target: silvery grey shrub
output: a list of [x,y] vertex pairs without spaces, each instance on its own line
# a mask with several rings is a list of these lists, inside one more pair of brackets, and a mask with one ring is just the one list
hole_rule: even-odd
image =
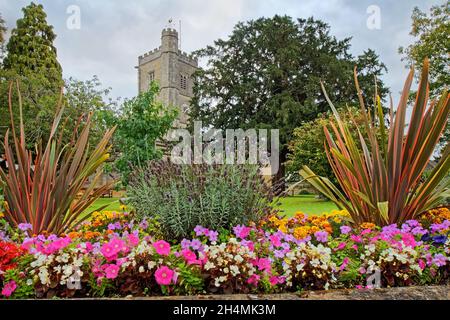
[[238,224],[246,224],[259,221],[273,210],[271,206],[273,199],[272,188],[265,183],[257,165],[209,165],[205,164],[191,165],[179,165],[163,160],[149,161],[147,166],[143,168],[135,168],[127,190],[130,205],[135,209],[135,213],[138,218],[157,217],[160,223],[164,234],[174,239],[179,239],[190,236],[195,226],[199,225],[214,230],[231,227]]

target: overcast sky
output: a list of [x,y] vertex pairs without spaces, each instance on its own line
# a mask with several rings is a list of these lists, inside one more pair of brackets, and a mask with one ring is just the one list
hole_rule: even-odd
[[[64,77],[72,76],[83,81],[97,75],[105,87],[112,87],[112,96],[131,97],[137,93],[137,73],[135,69],[138,56],[160,45],[160,30],[166,27],[170,18],[178,24],[181,19],[182,31],[182,50],[190,52],[212,43],[215,39],[228,37],[237,22],[265,16],[270,17],[276,14],[305,18],[311,16],[322,19],[330,25],[332,34],[339,38],[352,37],[352,52],[355,56],[368,48],[374,49],[388,68],[388,74],[383,78],[387,85],[391,88],[396,101],[407,73],[398,51],[399,45],[406,46],[413,41],[409,35],[412,9],[416,6],[427,11],[432,5],[440,4],[444,1],[420,0],[397,1],[393,0],[218,0],[203,1],[199,0],[129,0],[125,1],[87,0],[52,0],[50,1],[34,1],[43,4],[50,24],[54,26],[57,37],[55,44],[58,51],[58,58],[63,68]],[[0,12],[5,20],[9,29],[15,27],[16,20],[22,16],[21,8],[28,5],[30,1],[20,0],[0,0]],[[67,28],[68,8],[71,4],[79,7],[81,20],[80,30]],[[380,8],[380,28],[369,29],[366,22],[370,15],[367,10],[372,4]]]

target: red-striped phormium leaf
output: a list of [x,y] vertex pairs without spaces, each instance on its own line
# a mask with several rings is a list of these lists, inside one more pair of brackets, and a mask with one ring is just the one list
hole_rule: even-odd
[[[11,126],[12,140],[7,130],[4,142],[5,157],[8,164],[8,170],[0,169],[0,180],[3,186],[4,196],[6,203],[6,212],[5,217],[11,224],[16,226],[21,223],[30,223],[34,234],[45,232],[61,234],[86,218],[90,215],[80,215],[97,199],[112,187],[113,183],[109,183],[97,188],[97,183],[100,176],[102,165],[109,158],[110,140],[115,128],[107,131],[94,150],[90,151],[88,140],[91,123],[91,115],[87,116],[81,124],[81,117],[69,144],[62,144],[62,136],[63,127],[59,128],[64,109],[62,105],[62,92],[56,109],[56,113],[45,148],[41,144],[37,144],[35,150],[28,150],[26,146],[26,140],[23,122],[19,84],[17,83],[18,100],[20,115],[19,137],[16,133],[12,108],[12,96],[13,82],[9,88],[9,110],[11,117]],[[89,180],[92,175],[94,179]]]
[[[376,96],[373,117],[367,110],[358,82],[355,69],[354,75],[356,87],[367,133],[366,138],[358,131],[359,139],[353,139],[346,123],[342,121],[337,110],[329,99],[322,84],[322,88],[336,119],[336,125],[324,128],[326,137],[325,148],[329,162],[340,186],[336,187],[326,178],[317,176],[305,165],[299,173],[322,193],[337,204],[341,208],[347,209],[355,223],[372,222],[382,225],[397,223],[416,218],[420,213],[437,206],[442,199],[449,196],[450,144],[447,143],[440,160],[427,177],[423,175],[448,120],[450,109],[448,90],[444,89],[439,99],[429,101],[429,85],[428,81],[429,63],[427,58],[424,63],[409,123],[406,125],[406,113],[414,72],[413,68],[408,74],[395,115],[391,101],[390,129],[385,127],[385,118],[379,97]],[[380,133],[381,139],[376,134],[377,129]]]

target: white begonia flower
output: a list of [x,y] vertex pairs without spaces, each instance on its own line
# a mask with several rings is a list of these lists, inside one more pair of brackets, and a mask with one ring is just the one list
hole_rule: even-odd
[[151,270],[155,267],[156,267],[156,263],[153,261],[149,261],[148,264],[148,269]]
[[204,264],[204,269],[207,270],[213,269],[214,268],[214,264],[210,261],[207,261],[205,265]]
[[234,276],[238,276],[236,275],[240,274],[240,272],[238,266],[234,265],[232,265],[231,267],[230,265],[230,270],[232,275]]
[[138,273],[142,273],[146,271],[145,270],[143,266],[140,266],[138,270],[140,272]]

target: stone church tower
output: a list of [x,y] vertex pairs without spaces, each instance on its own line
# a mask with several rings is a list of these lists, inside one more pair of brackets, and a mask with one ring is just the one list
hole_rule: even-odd
[[178,32],[174,29],[170,28],[162,29],[161,40],[161,45],[157,48],[143,55],[138,57],[138,81],[139,93],[147,90],[151,81],[158,81],[160,88],[159,100],[166,105],[172,107],[177,107],[180,111],[178,120],[176,126],[181,127],[185,127],[187,122],[187,113],[191,99],[193,95],[193,86],[192,75],[198,68],[198,61],[179,49]]

